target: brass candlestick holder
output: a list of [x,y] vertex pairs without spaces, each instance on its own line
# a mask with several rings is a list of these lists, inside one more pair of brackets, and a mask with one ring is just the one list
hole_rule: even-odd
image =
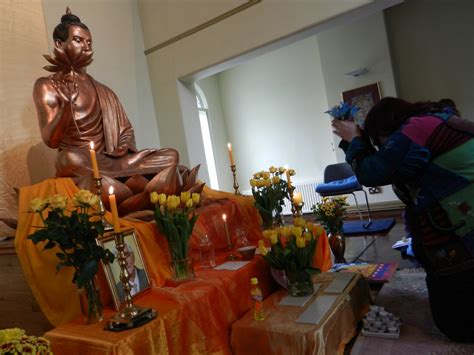
[[98,196],[99,204],[99,213],[102,223],[104,227],[104,231],[109,231],[113,230],[113,226],[108,222],[106,221],[105,216],[105,208],[102,199],[102,184],[101,182],[102,178],[100,177],[98,178],[94,178],[94,184],[96,191],[96,195]]
[[240,191],[239,190],[239,185],[237,181],[236,174],[236,165],[230,165],[233,176],[233,182],[234,194],[237,195],[241,195]]
[[296,211],[295,204],[294,206],[293,200],[295,187],[294,186],[290,186],[289,185],[288,190],[291,206],[291,208],[292,216],[295,217]]
[[131,294],[131,286],[129,282],[129,274],[126,267],[126,257],[124,252],[125,246],[123,233],[115,233],[115,241],[118,257],[117,257],[120,268],[120,280],[122,283],[125,296],[125,307],[113,316],[108,322],[105,328],[107,330],[116,331],[120,331],[138,327],[157,317],[157,312],[150,308],[142,308],[133,304]]
[[302,202],[297,204],[293,203],[292,205],[295,211],[293,217],[301,217],[302,215],[302,209],[304,205],[304,202]]

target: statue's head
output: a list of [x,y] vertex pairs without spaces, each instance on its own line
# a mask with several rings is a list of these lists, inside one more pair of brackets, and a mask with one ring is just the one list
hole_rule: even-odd
[[[88,27],[82,23],[79,17],[71,13],[70,9],[67,8],[66,13],[61,18],[61,23],[57,25],[53,32],[56,61],[60,62],[76,69],[76,70],[86,66],[92,61],[92,38]],[[52,62],[47,58],[52,64],[58,64]],[[52,71],[59,71],[57,70],[49,70]],[[66,56],[68,59],[62,57]]]

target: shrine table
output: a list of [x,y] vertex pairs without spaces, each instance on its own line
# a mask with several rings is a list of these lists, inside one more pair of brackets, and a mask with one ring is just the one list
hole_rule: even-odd
[[[371,302],[368,284],[363,276],[356,273],[348,285],[317,325],[300,323],[294,323],[300,314],[311,304],[311,299],[304,307],[284,306],[278,306],[279,301],[287,294],[286,290],[280,290],[274,293],[264,301],[263,305],[266,318],[262,321],[253,320],[253,312],[249,311],[246,315],[232,325],[231,338],[231,343],[233,354],[246,354],[333,354],[342,353],[346,344],[355,336],[357,322],[363,318]],[[336,273],[323,273],[316,276],[313,281],[322,285],[313,297],[314,302],[318,302],[318,296],[323,294],[324,290],[335,277]]]

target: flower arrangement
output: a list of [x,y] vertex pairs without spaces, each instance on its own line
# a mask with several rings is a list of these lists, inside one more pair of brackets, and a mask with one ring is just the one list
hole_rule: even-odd
[[335,197],[323,197],[322,202],[318,203],[312,207],[313,211],[318,217],[328,233],[335,234],[342,234],[343,224],[348,204],[347,201],[347,196],[337,196]]
[[51,350],[49,341],[45,337],[26,336],[24,329],[14,328],[0,330],[0,354],[22,354],[29,353],[27,354],[48,355],[53,354]]
[[271,166],[268,171],[262,171],[255,173],[250,181],[252,192],[255,202],[255,206],[262,217],[263,227],[265,229],[271,228],[273,224],[273,217],[275,216],[277,220],[281,218],[280,217],[285,198],[289,198],[288,185],[287,181],[283,180],[281,177],[286,171],[288,176],[292,176],[296,174],[292,168],[287,171],[282,167],[277,168],[273,166]]
[[[200,201],[200,193],[181,192],[180,196],[174,195],[159,194],[153,191],[150,195],[151,202],[155,205],[154,217],[159,230],[166,236],[168,243],[172,261],[177,266],[176,262],[188,259],[188,243],[194,227],[194,225],[198,218],[194,211]],[[188,271],[185,264],[180,271],[180,265],[175,271],[175,278],[180,279],[187,278]]]
[[[95,208],[98,202],[98,196],[86,190],[81,190],[74,195],[73,202],[75,209],[67,212],[67,197],[57,194],[46,199],[35,198],[31,202],[29,211],[40,215],[43,225],[27,238],[36,243],[45,242],[43,250],[59,248],[59,252],[55,253],[59,260],[56,267],[58,271],[64,267],[74,267],[73,281],[79,289],[85,288],[88,299],[88,313],[89,319],[100,317],[102,308],[97,292],[92,280],[98,271],[100,261],[107,262],[113,262],[114,256],[110,251],[99,246],[96,240],[98,236],[103,234],[104,229],[101,221],[96,214],[91,211]],[[44,212],[48,212],[45,219]]]
[[348,120],[352,117],[353,118],[356,113],[361,109],[346,102],[341,102],[340,105],[337,105],[333,107],[329,110],[324,112],[331,116],[335,119],[340,120]]
[[[323,231],[322,227],[306,221],[300,217],[294,218],[294,224],[290,226],[285,226],[274,229],[266,230],[263,233],[265,240],[259,240],[259,249],[261,254],[274,270],[285,270],[288,281],[288,289],[290,293],[295,296],[301,296],[312,292],[313,288],[311,280],[311,274],[320,271],[312,266],[312,262],[316,247],[317,240]],[[265,245],[269,243],[271,247],[269,251]]]

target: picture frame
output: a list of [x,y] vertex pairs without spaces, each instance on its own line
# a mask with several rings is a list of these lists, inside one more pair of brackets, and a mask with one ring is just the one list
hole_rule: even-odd
[[359,111],[356,113],[354,121],[362,128],[367,114],[370,110],[381,98],[380,88],[378,82],[364,86],[342,92],[342,101],[350,104],[359,108]]
[[[149,276],[137,238],[134,229],[123,230],[126,259],[127,264],[131,270],[128,271],[134,279],[131,284],[132,286],[131,294],[133,299],[147,291],[151,288],[151,284]],[[120,279],[120,271],[115,240],[115,233],[112,232],[104,235],[102,238],[98,239],[99,244],[104,248],[108,249],[115,255],[115,259],[113,263],[102,263],[104,271],[112,296],[115,308],[118,312],[125,303],[125,296]]]

